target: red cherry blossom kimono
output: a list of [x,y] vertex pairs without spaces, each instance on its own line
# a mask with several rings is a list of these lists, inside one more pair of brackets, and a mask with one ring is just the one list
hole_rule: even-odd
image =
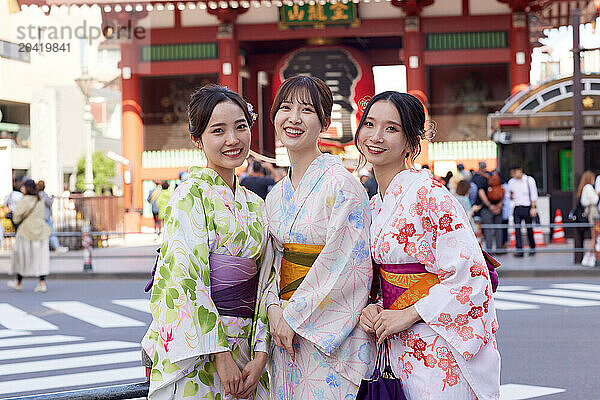
[[500,388],[500,358],[495,337],[498,325],[488,272],[482,253],[463,208],[450,192],[426,172],[409,169],[398,173],[389,186],[382,201],[379,194],[372,198],[371,252],[375,262],[381,264],[397,264],[422,263],[427,271],[436,274],[440,282],[431,288],[428,295],[415,303],[415,307],[424,322],[417,323],[407,330],[395,335],[391,341],[391,360],[394,371],[401,380],[406,397],[414,400],[435,399],[498,399]]

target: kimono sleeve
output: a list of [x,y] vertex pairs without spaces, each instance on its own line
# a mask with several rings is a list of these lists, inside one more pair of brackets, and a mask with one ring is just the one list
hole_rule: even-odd
[[435,205],[429,215],[433,223],[433,240],[429,243],[421,242],[422,251],[432,255],[433,262],[425,262],[427,270],[438,275],[440,282],[431,288],[428,295],[415,303],[415,308],[424,321],[468,361],[493,339],[493,335],[498,327],[493,306],[492,291],[488,270],[480,247],[470,227],[465,213],[455,199],[448,193],[434,187],[428,203]]
[[208,354],[229,350],[223,325],[210,295],[210,278],[208,238],[207,219],[203,209],[201,193],[190,184],[180,186],[171,198],[165,210],[165,238],[161,248],[150,303],[153,321],[145,339],[155,340],[154,353],[149,351],[150,346],[142,344],[154,362],[155,369],[158,360],[170,365],[179,361]]
[[372,266],[369,249],[370,211],[365,191],[358,181],[351,176],[330,185],[328,198],[326,204],[316,204],[315,207],[331,207],[329,219],[326,223],[326,242],[320,254],[313,264],[304,280],[290,299],[283,312],[284,319],[296,333],[313,343],[329,357],[333,353],[355,328],[362,310],[367,302],[372,280]]

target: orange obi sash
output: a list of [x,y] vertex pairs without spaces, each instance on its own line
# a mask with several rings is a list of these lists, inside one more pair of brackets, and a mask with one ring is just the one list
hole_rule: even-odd
[[279,297],[283,300],[289,300],[303,281],[314,262],[316,260],[324,246],[322,245],[314,245],[291,243],[287,243],[283,245],[284,249],[283,256],[281,263],[280,274]]
[[427,296],[431,287],[439,283],[438,275],[427,272],[424,266],[418,263],[412,264],[381,264],[380,269],[384,309],[400,310],[408,307],[416,302],[420,299]]

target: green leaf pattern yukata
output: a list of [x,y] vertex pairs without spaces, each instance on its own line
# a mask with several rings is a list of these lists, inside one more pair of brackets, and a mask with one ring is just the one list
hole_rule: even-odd
[[[213,353],[231,351],[234,360],[241,369],[250,359],[254,351],[267,352],[268,331],[265,305],[258,298],[254,319],[225,316],[220,316],[211,298],[209,253],[222,254],[257,259],[259,278],[258,293],[263,293],[269,276],[270,268],[261,268],[261,264],[269,262],[272,253],[268,245],[266,229],[262,219],[263,200],[255,194],[240,186],[236,179],[234,193],[214,170],[192,166],[189,178],[176,189],[168,204],[165,214],[165,236],[160,253],[150,303],[153,320],[142,342],[142,346],[153,361],[149,399],[197,399],[224,400],[224,390],[217,373]],[[255,399],[268,399],[266,372],[256,390]]]

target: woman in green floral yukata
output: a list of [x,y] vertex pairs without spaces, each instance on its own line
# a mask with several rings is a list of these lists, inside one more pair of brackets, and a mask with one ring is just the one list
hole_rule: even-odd
[[257,294],[263,292],[268,280],[270,268],[260,266],[271,261],[272,253],[267,245],[267,235],[262,216],[263,200],[240,185],[233,171],[247,158],[250,145],[250,126],[254,120],[250,106],[237,94],[223,87],[209,84],[192,94],[188,112],[191,139],[206,154],[207,168],[191,167],[189,178],[176,189],[165,212],[165,236],[157,263],[150,303],[153,320],[142,342],[142,347],[152,361],[149,399],[268,399],[266,372],[268,330],[265,306]]

